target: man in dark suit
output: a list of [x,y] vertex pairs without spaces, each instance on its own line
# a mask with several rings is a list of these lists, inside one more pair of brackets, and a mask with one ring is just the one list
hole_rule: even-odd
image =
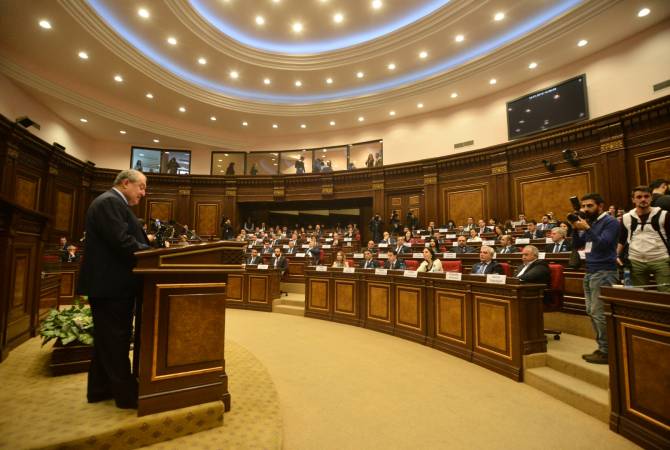
[[405,265],[403,261],[397,258],[397,251],[390,249],[387,253],[387,260],[384,265],[384,268],[394,270],[405,270]]
[[410,248],[405,246],[405,242],[404,237],[400,236],[397,239],[396,244],[395,251],[398,255],[406,253],[410,251]]
[[541,231],[537,229],[537,222],[534,220],[532,220],[528,222],[527,226],[527,230],[524,234],[523,236],[524,238],[535,239],[539,239],[544,237],[544,233]]
[[486,226],[486,222],[482,219],[481,218],[478,222],[477,230],[478,234],[493,232],[493,228],[488,226]]
[[312,237],[310,240],[309,246],[305,253],[306,257],[310,258],[313,265],[318,265],[320,262],[321,250],[317,243],[316,238]]
[[378,268],[378,266],[377,262],[373,259],[372,254],[370,250],[366,249],[364,252],[364,260],[362,264],[361,263],[361,267],[366,269],[371,268]]
[[147,177],[137,170],[124,170],[117,175],[113,188],[94,199],[86,214],[85,228],[87,237],[86,254],[80,271],[79,292],[89,297],[94,322],[94,350],[88,376],[87,399],[91,403],[113,398],[118,408],[137,408],[137,382],[131,371],[129,356],[129,348],[132,331],[133,310],[141,287],[139,280],[132,271],[136,261],[134,252],[149,248],[149,244],[140,224],[130,207],[137,205],[145,194]]
[[467,241],[467,237],[460,235],[462,236],[458,236],[457,241],[458,245],[454,246],[453,246],[451,251],[454,253],[473,253],[475,252],[474,248],[471,247],[466,245]]
[[288,261],[286,257],[282,255],[282,250],[278,247],[274,249],[274,255],[271,261],[270,267],[281,271],[282,277],[288,268]]
[[522,260],[523,264],[518,267],[514,276],[521,281],[542,284],[548,284],[550,280],[550,271],[546,261],[538,259],[539,251],[534,245],[526,245],[522,251]]
[[508,254],[515,253],[519,252],[517,247],[512,245],[512,236],[508,235],[503,235],[500,239],[500,248],[499,253],[502,254]]
[[566,235],[566,231],[560,227],[553,227],[550,232],[550,236],[553,242],[553,243],[545,245],[545,252],[549,253],[553,253],[570,252],[572,249],[571,244],[565,239]]
[[294,255],[297,253],[297,249],[295,247],[294,241],[289,241],[288,246],[288,247],[286,250],[286,254],[289,255]]
[[478,274],[482,275],[489,274],[498,274],[503,275],[504,271],[503,266],[493,259],[494,251],[492,247],[486,246],[482,246],[480,249],[480,262],[473,265],[471,270],[471,274]]
[[273,254],[273,250],[272,245],[269,241],[265,241],[264,244],[263,251],[262,249],[262,254],[266,254],[270,255]]
[[262,257],[258,255],[258,251],[255,247],[251,250],[251,254],[249,258],[247,259],[246,264],[249,265],[257,265],[261,263],[262,263]]
[[384,233],[383,231],[383,237],[379,242],[379,244],[385,244],[389,246],[389,247],[395,243],[395,241],[386,230]]

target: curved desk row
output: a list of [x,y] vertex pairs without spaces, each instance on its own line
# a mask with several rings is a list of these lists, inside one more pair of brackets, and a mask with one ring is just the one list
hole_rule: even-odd
[[305,272],[306,293],[305,316],[355,325],[395,335],[427,345],[476,363],[518,381],[522,380],[522,355],[546,351],[546,338],[543,333],[542,299],[544,286],[537,284],[521,284],[518,280],[508,278],[504,284],[487,283],[484,276],[463,275],[461,280],[447,280],[444,273],[429,274],[420,273],[415,277],[405,276],[403,271],[388,271],[386,275],[377,275],[374,269],[358,269],[353,273],[344,273],[342,269],[329,268],[325,271],[308,268]]

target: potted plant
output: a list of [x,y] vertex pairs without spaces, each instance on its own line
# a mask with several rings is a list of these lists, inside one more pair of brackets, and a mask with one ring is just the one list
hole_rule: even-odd
[[92,357],[93,331],[93,322],[90,308],[85,305],[77,298],[73,306],[59,310],[51,309],[41,325],[40,330],[43,345],[56,338],[51,357],[50,367],[54,375],[60,375],[87,371]]

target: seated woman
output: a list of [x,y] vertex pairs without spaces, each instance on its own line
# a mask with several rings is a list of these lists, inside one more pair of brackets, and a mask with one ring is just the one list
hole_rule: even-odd
[[417,270],[419,272],[443,272],[443,269],[441,261],[435,257],[435,252],[429,247],[423,248],[424,261],[420,265]]
[[494,239],[496,244],[498,244],[499,243],[502,236],[506,234],[505,233],[502,226],[498,225],[497,224],[494,228],[495,239],[494,237]]
[[467,240],[467,242],[481,242],[482,240],[478,235],[476,229],[470,229],[469,232],[469,237]]
[[336,268],[338,268],[351,267],[346,259],[344,252],[340,250],[336,254],[335,260],[334,261],[331,267]]

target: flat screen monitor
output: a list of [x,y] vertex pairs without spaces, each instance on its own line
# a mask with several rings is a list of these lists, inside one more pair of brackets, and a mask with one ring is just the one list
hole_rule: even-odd
[[586,76],[583,74],[551,87],[537,91],[507,103],[507,113],[508,135],[510,140],[537,133],[568,124],[589,119],[586,83]]

